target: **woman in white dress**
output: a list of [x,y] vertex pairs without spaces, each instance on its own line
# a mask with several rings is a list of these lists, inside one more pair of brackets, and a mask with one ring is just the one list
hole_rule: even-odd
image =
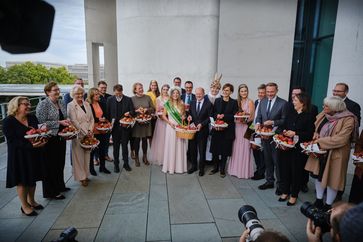
[[187,172],[187,140],[176,137],[175,126],[182,124],[182,117],[185,112],[184,108],[184,104],[181,100],[181,89],[178,87],[173,87],[170,91],[170,96],[169,100],[165,103],[162,117],[164,121],[168,124],[166,128],[165,134],[165,140],[163,160],[163,166],[162,171],[165,173],[169,172],[170,174]]
[[164,105],[169,99],[169,94],[168,94],[170,87],[168,84],[164,84],[161,89],[161,94],[156,100],[156,113],[158,117],[153,134],[152,143],[156,145],[151,145],[150,154],[150,162],[153,164],[162,165],[164,153],[165,137],[165,135],[167,124],[162,118],[162,114],[164,110]]

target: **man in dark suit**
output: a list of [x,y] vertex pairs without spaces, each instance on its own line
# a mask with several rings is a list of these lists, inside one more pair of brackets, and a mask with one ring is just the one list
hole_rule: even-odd
[[196,88],[195,92],[196,100],[191,101],[190,106],[188,120],[193,122],[199,130],[195,135],[193,140],[189,140],[189,147],[191,159],[191,167],[188,171],[188,175],[194,173],[197,169],[197,163],[198,151],[199,153],[199,176],[204,176],[204,171],[206,155],[206,149],[207,141],[209,133],[209,126],[210,118],[213,113],[213,107],[209,99],[204,98],[205,93],[204,89],[200,87],[201,88]]
[[[254,176],[250,179],[255,180],[260,180],[265,178],[265,166],[263,154],[262,150],[258,149],[259,150],[255,149],[254,148],[253,153],[256,166],[256,171],[254,172]],[[260,102],[265,98],[266,94],[266,86],[265,84],[261,84],[258,88],[258,98],[255,102],[255,108],[256,112],[255,113],[254,123],[256,123],[257,111],[259,107]]]
[[110,120],[115,119],[115,123],[112,130],[113,144],[114,168],[114,172],[120,172],[119,165],[119,159],[120,143],[122,146],[122,156],[124,163],[123,168],[127,171],[132,171],[129,165],[128,154],[128,143],[131,133],[131,128],[125,128],[119,125],[119,120],[126,115],[133,115],[134,109],[133,104],[131,99],[123,94],[123,89],[122,85],[118,84],[113,87],[114,92],[114,96],[109,97],[107,100],[107,119]]
[[[262,125],[267,126],[278,127],[278,129],[283,126],[286,119],[286,101],[282,99],[277,96],[278,88],[277,83],[267,83],[266,86],[266,97],[261,102],[259,106],[258,113],[256,119],[256,130]],[[275,149],[275,144],[271,143],[271,136],[267,137],[263,137],[262,143],[264,155],[264,159],[266,168],[266,182],[258,187],[258,188],[262,190],[274,188],[274,169],[276,174],[277,184],[276,195],[282,195],[279,189],[280,181],[280,176],[278,160],[278,152],[276,148]]]
[[345,83],[338,83],[335,86],[334,90],[333,88],[333,95],[341,97],[344,101],[348,110],[356,116],[358,120],[358,124],[360,127],[361,115],[361,109],[360,105],[347,97],[347,95],[349,91],[349,86]]
[[193,83],[190,81],[186,81],[185,84],[185,88],[186,92],[183,94],[181,96],[182,101],[187,105],[190,105],[191,101],[192,101],[196,100],[196,98],[194,94],[192,93],[193,89]]
[[176,86],[180,87],[182,91],[182,95],[185,94],[186,90],[185,89],[181,87],[181,84],[182,82],[180,77],[176,77],[173,79],[173,83],[175,87]]
[[[68,103],[70,103],[73,99],[70,95],[69,91],[68,93],[66,93],[63,97],[64,102],[66,107],[67,107]],[[84,82],[82,78],[78,78],[74,81],[74,85],[80,85],[83,89],[84,87]],[[87,94],[85,91],[84,98],[85,99],[87,98]]]

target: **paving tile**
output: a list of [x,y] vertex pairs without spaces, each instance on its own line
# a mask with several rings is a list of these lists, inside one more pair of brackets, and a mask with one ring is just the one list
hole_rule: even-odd
[[[227,178],[229,177],[224,178],[224,179],[216,175],[214,176],[208,176],[198,177],[200,183],[202,187],[204,193],[207,199],[224,198],[238,198],[242,197],[240,195],[231,182],[231,180]],[[197,173],[193,174],[193,175],[197,176]]]
[[166,184],[166,177],[165,173],[161,172],[161,167],[156,165],[152,165],[151,168],[151,176],[150,183],[153,184]]
[[169,240],[171,239],[170,234],[170,223],[169,216],[168,201],[166,200],[151,200],[150,198],[149,205],[148,215],[147,232],[147,240],[150,241]]
[[114,193],[133,192],[148,192],[149,190],[150,174],[150,166],[141,165],[140,167],[132,167],[132,171],[128,172],[122,171],[115,189]]
[[240,236],[243,231],[243,224],[239,221],[238,214],[239,208],[247,203],[242,199],[213,199],[208,201],[221,237],[231,237]]
[[146,227],[147,213],[131,213],[133,214],[111,215],[105,215],[102,222],[95,240],[97,242],[123,241],[128,242],[136,242],[145,241],[146,235]]
[[241,237],[232,237],[228,238],[222,238],[222,242],[239,242],[240,238]]
[[[96,235],[98,230],[98,228],[86,228],[82,229],[77,229],[78,233],[76,237],[75,238],[76,240],[81,242],[84,241],[94,241]],[[57,239],[63,231],[65,229],[60,229],[54,230],[54,229],[49,231],[42,241],[44,242],[48,242]]]
[[115,193],[112,197],[108,206],[106,213],[106,215],[126,214],[137,213],[147,213],[148,197],[148,193]]
[[188,223],[193,223],[214,222],[213,218],[210,211],[202,190],[198,181],[196,177],[185,174],[182,175],[178,174],[173,175],[167,175],[167,181],[169,201],[171,224]]
[[0,195],[1,193],[0,200],[0,210],[3,207],[13,199],[17,196],[16,189],[14,188],[6,188],[6,182],[4,181],[0,181]]
[[185,241],[192,242],[220,242],[222,241],[218,233],[218,231],[214,223],[206,223],[204,224],[185,224],[173,225],[171,226],[172,234],[172,241],[175,242],[187,242]]
[[[274,231],[279,232],[284,235],[292,242],[308,241],[307,240],[306,238],[305,238],[301,240],[297,240],[297,238],[292,235],[285,225],[287,223],[283,222],[282,222],[278,219],[261,219],[261,222],[265,229]],[[305,231],[305,228],[302,228],[302,231]]]
[[19,236],[33,220],[34,218],[24,216],[24,217],[20,218],[2,219],[0,219],[0,241],[3,242],[11,242],[16,240]]

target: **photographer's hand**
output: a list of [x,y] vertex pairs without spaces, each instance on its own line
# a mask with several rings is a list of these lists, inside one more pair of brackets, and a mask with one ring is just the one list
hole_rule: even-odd
[[249,237],[250,230],[248,229],[246,229],[242,234],[240,238],[239,242],[246,242],[248,237]]
[[309,242],[322,242],[322,232],[320,227],[315,227],[311,219],[308,219],[306,227],[306,231],[307,237]]

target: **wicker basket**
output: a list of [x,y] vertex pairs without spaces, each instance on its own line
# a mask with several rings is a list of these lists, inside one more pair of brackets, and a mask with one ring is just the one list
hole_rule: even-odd
[[180,129],[176,128],[176,135],[178,138],[190,140],[193,139],[196,132],[196,130],[190,130]]

